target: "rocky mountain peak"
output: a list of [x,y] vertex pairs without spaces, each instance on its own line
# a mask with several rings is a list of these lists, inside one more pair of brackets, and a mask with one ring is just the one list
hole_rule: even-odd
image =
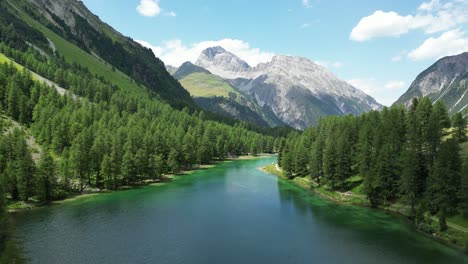
[[231,78],[243,72],[248,72],[251,68],[248,63],[238,57],[237,56],[221,47],[218,46],[205,49],[201,54],[195,64],[208,70],[214,74],[221,76],[225,78]]
[[464,110],[468,105],[468,100],[466,84],[468,80],[468,52],[465,52],[458,55],[445,57],[440,59],[431,66],[419,74],[405,93],[397,100],[396,104],[404,104],[406,107],[410,105],[413,97],[420,97],[427,96],[434,102],[440,100],[444,101],[450,113],[453,113]]
[[302,129],[317,122],[320,116],[327,115],[359,114],[366,111],[379,109],[383,107],[371,97],[342,80],[338,79],[331,71],[307,58],[284,55],[276,55],[269,62],[261,63],[255,67],[251,67],[235,55],[219,47],[215,47],[206,50],[201,54],[196,64],[227,80],[240,91],[255,99],[261,106],[268,106],[284,122],[296,128]]
[[227,53],[227,51],[223,48],[220,46],[214,46],[216,47],[211,47],[204,50],[202,52],[206,57],[211,58],[215,58],[217,54]]

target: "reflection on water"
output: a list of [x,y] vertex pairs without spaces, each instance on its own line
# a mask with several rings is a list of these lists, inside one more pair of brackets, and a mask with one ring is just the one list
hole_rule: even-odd
[[256,263],[463,263],[468,261],[463,254],[439,244],[417,233],[404,219],[366,208],[338,205],[321,198],[273,176],[263,173],[255,168],[274,162],[274,157],[259,160],[232,162],[177,178],[174,182],[160,186],[153,186],[91,197],[60,205],[19,214],[15,216],[19,235],[23,238],[25,247],[33,263]]
[[417,261],[421,252],[424,252],[424,258],[431,263],[446,263],[450,258],[447,259],[447,255],[454,258],[455,262],[458,256],[462,260],[466,261],[462,253],[439,244],[419,233],[410,224],[407,220],[400,216],[392,215],[386,213],[382,211],[367,208],[348,205],[340,205],[330,201],[325,200],[320,197],[282,180],[278,180],[278,191],[284,205],[293,205],[297,213],[307,217],[313,216],[316,225],[320,225],[323,230],[331,230],[331,233],[335,233],[339,229],[352,234],[353,241],[341,241],[344,243],[355,243],[355,241],[363,241],[385,248],[390,248],[399,255],[409,259],[413,258]]

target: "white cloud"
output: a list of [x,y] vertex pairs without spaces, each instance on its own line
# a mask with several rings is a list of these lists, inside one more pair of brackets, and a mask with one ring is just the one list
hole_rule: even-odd
[[161,13],[161,9],[159,5],[159,0],[140,0],[140,2],[136,9],[141,15],[149,17],[153,17],[158,15]]
[[168,16],[175,17],[178,15],[173,11],[171,11],[165,14]]
[[468,51],[468,36],[465,36],[465,32],[458,29],[448,31],[436,38],[432,37],[424,41],[420,46],[413,50],[408,53],[409,58],[414,61],[428,59],[438,59],[445,56],[454,55],[467,51]]
[[409,25],[413,17],[409,16],[404,17],[392,11],[390,12],[386,12],[379,10],[373,13],[372,15],[362,18],[357,25],[353,29],[350,35],[350,39],[356,41],[365,41],[369,40],[373,38],[387,36],[398,36],[402,34],[407,33],[409,29]]
[[372,94],[374,92],[378,89],[378,85],[376,79],[374,78],[355,78],[357,79],[353,79],[347,80],[348,83],[357,88],[363,91],[368,94]]
[[154,54],[165,62],[167,65],[178,66],[187,61],[196,62],[196,61],[203,50],[210,47],[219,46],[235,54],[252,66],[256,66],[258,63],[270,61],[274,55],[273,53],[263,51],[257,48],[250,47],[249,43],[236,39],[229,39],[228,38],[215,41],[204,41],[187,45],[183,44],[182,41],[177,39],[163,42],[160,46],[153,45],[145,41],[137,40],[137,42],[144,46],[152,49]]
[[307,8],[311,8],[313,6],[311,5],[309,0],[302,0],[302,5]]
[[311,26],[310,25],[309,23],[305,23],[300,26],[301,29],[305,29]]
[[423,2],[418,8],[418,10],[425,11],[430,11],[434,9],[439,7],[440,5],[440,1],[438,0],[432,0],[429,2]]
[[396,37],[408,33],[409,31],[419,29],[428,34],[449,30],[468,22],[468,0],[452,0],[444,4],[440,4],[437,0],[421,4],[415,14],[411,15],[401,15],[396,12],[392,11],[387,12],[379,10],[368,16],[362,18],[352,30],[350,34],[350,39],[356,41],[366,41],[374,38],[383,37]]
[[403,93],[406,88],[406,83],[403,81],[393,80],[395,81],[389,81],[385,83],[381,82],[376,79],[371,77],[372,78],[358,78],[347,80],[348,83],[370,95],[376,99],[381,104],[389,106],[393,104],[399,97]]
[[140,40],[136,40],[136,42],[137,42],[143,46],[149,48],[153,51],[153,54],[157,57],[159,57],[162,52],[162,51],[161,47],[155,46],[154,46],[148,42]]
[[405,88],[406,84],[404,81],[390,81],[384,85],[385,88],[391,90],[399,90],[403,88]]
[[404,50],[400,52],[396,55],[391,58],[391,61],[394,62],[398,62],[402,60],[408,53],[408,51],[406,50]]
[[393,62],[398,62],[402,60],[402,56],[400,55],[398,55],[391,58],[392,63]]

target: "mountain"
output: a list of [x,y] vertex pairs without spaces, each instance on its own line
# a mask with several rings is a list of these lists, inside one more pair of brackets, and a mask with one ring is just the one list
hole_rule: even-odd
[[308,59],[281,55],[274,56],[270,62],[260,64],[253,68],[240,58],[221,47],[213,47],[203,51],[195,64],[200,66],[225,79],[237,89],[253,98],[261,106],[267,106],[285,123],[296,128],[303,129],[316,123],[320,117],[328,115],[335,115],[358,114],[372,110],[379,110],[382,106],[371,97],[360,90],[339,79],[325,68]]
[[409,88],[394,104],[403,104],[408,107],[414,97],[422,97],[427,96],[434,102],[441,100],[446,104],[450,114],[453,114],[467,109],[468,103],[468,97],[467,93],[468,89],[468,52],[467,52],[454,56],[450,56],[442,58],[418,75]]
[[173,75],[191,95],[199,106],[208,111],[231,117],[236,119],[253,123],[264,127],[285,125],[266,107],[262,108],[256,102],[239,92],[226,81],[220,77],[212,74],[207,70],[190,62],[184,62]]
[[[201,111],[187,91],[166,70],[164,64],[153,56],[151,51],[128,39],[101,22],[88,11],[81,2],[64,0],[0,0],[0,225],[5,222],[3,206],[21,201],[38,205],[90,190],[116,190],[123,186],[139,185],[154,181],[161,181],[162,174],[174,173],[227,157],[273,151],[279,148],[280,141],[269,135],[287,136],[288,128],[271,129],[259,127]],[[11,264],[12,259],[3,255],[0,246],[0,258]],[[3,234],[0,242],[5,242]],[[128,65],[121,64],[124,59]]]
[[166,70],[172,75],[176,72],[178,68],[170,65],[166,65]]
[[[98,71],[108,80],[117,84],[127,83],[132,79],[139,85],[145,86],[152,93],[177,108],[194,105],[189,93],[168,73],[162,61],[155,57],[151,50],[144,47],[130,38],[124,36],[102,21],[98,17],[91,13],[81,1],[73,0],[17,0],[13,1],[1,1],[2,16],[8,16],[3,20],[11,20],[12,13],[18,17],[26,24],[34,28],[36,32],[34,36],[44,35],[46,39],[45,43],[51,47],[45,47],[44,41],[39,42],[26,36],[30,45],[46,54],[57,53],[64,57],[68,62],[76,63],[93,71]],[[119,83],[115,83],[121,79],[126,79]]]
[[174,78],[175,78],[180,81],[182,79],[183,79],[189,75],[197,73],[211,74],[209,71],[199,66],[195,65],[190,62],[184,62],[173,74]]
[[203,51],[195,64],[209,70],[212,73],[227,79],[235,79],[240,74],[247,74],[251,71],[251,67],[244,61],[235,55],[227,51],[223,48],[219,46],[215,47],[209,48]]

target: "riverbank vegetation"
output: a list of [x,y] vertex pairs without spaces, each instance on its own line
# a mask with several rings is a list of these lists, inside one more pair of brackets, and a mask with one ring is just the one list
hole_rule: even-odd
[[[466,121],[462,114],[456,114],[450,119],[444,104],[440,101],[433,105],[428,98],[414,100],[409,110],[399,106],[393,106],[380,112],[374,111],[361,116],[331,117],[322,119],[316,127],[308,129],[301,134],[293,133],[282,143],[279,155],[279,162],[285,177],[289,179],[306,178],[318,186],[313,189],[333,199],[397,211],[407,215],[419,229],[431,234],[436,234],[461,247],[467,247],[468,239],[466,228],[468,221],[468,178],[468,156],[463,154],[461,147],[466,141]],[[447,219],[457,219],[450,229]]]
[[[94,46],[88,47],[73,36],[63,22],[60,27],[50,24],[24,2],[20,1],[14,5],[9,2],[0,2],[0,211],[0,253],[11,261],[17,253],[6,210],[44,204],[85,193],[115,190],[164,180],[164,176],[198,168],[202,165],[237,156],[277,151],[279,144],[279,138],[289,132],[290,128],[267,129],[202,111],[195,106],[188,93],[166,71],[162,62],[153,56],[151,51],[124,38],[115,43],[103,34],[101,41],[94,35],[90,39]],[[86,22],[78,19],[77,29],[84,34],[97,34]],[[91,49],[97,49],[103,57],[96,56]],[[0,263],[11,263],[0,258]]]
[[[159,100],[158,96],[142,88],[120,87],[93,73],[78,64],[71,64],[58,54],[54,57],[46,56],[19,41],[18,31],[12,30],[1,35],[7,42],[0,42],[0,52],[6,55],[0,65],[0,166],[1,184],[9,204],[32,201],[38,203],[45,203],[88,190],[102,189],[115,190],[123,186],[136,185],[160,179],[162,174],[175,173],[228,157],[274,151],[278,148],[279,140],[268,134],[259,132],[242,122],[227,124],[213,120],[204,111],[189,109],[177,110]],[[17,63],[26,67],[21,68]]]

